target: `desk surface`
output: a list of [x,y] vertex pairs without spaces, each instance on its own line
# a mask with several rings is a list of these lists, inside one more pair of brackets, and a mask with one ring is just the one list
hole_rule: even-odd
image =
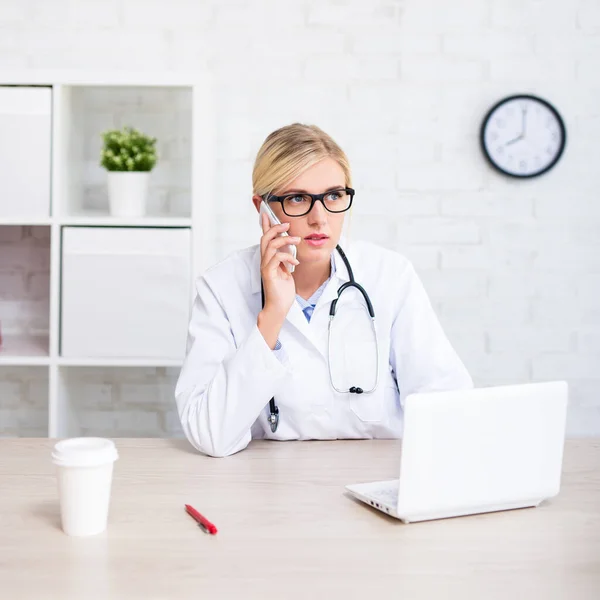
[[[397,599],[475,598],[600,599],[600,440],[567,441],[561,495],[535,508],[406,525],[350,498],[344,491],[344,484],[392,478],[398,473],[399,441],[256,442],[243,452],[227,459],[211,459],[193,452],[184,440],[116,440],[121,458],[116,464],[108,531],[93,538],[68,538],[60,529],[56,484],[50,453],[54,440],[0,439],[0,596],[4,598],[69,599],[240,598],[363,598],[375,591]],[[220,528],[217,536],[205,535],[185,512],[183,504],[192,503]]]

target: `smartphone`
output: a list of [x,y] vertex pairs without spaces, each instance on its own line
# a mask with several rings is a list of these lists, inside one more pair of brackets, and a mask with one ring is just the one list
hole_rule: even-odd
[[[262,229],[262,217],[263,213],[267,215],[272,226],[282,224],[277,217],[265,201],[263,200],[260,205],[259,218],[259,224]],[[295,259],[297,254],[297,250],[295,245],[291,244],[280,248],[281,251],[291,254]],[[283,264],[289,273],[293,273],[296,266],[287,262]],[[288,236],[288,232],[282,232],[279,236]]]

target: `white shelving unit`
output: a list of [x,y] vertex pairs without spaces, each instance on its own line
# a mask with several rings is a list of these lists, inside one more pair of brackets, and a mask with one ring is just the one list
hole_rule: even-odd
[[[0,242],[0,252],[10,253],[11,228],[47,228],[46,252],[49,256],[47,294],[35,305],[47,311],[46,330],[39,331],[39,324],[11,323],[0,313],[4,336],[0,354],[0,381],[29,368],[40,398],[47,396],[47,434],[50,438],[106,433],[101,425],[94,429],[94,419],[80,417],[90,402],[77,396],[82,388],[77,369],[102,369],[111,374],[138,369],[142,378],[148,368],[160,368],[171,373],[182,364],[185,348],[185,328],[182,324],[181,309],[187,314],[193,297],[193,280],[212,260],[214,150],[215,126],[212,83],[208,74],[181,75],[169,74],[86,74],[67,72],[1,74],[0,79],[0,122],[12,122],[12,114],[2,114],[2,93],[9,99],[9,109],[14,91],[51,96],[51,117],[48,200],[20,214],[16,206],[28,207],[27,197],[3,198],[0,189],[0,229],[9,241]],[[128,237],[143,240],[143,250],[128,249],[138,262],[131,261],[131,280],[139,273],[134,266],[144,260],[146,272],[152,274],[155,238],[157,272],[171,264],[185,265],[186,287],[178,279],[176,288],[187,293],[165,307],[165,322],[154,322],[157,331],[170,330],[171,321],[182,344],[179,356],[161,356],[160,339],[150,336],[150,347],[143,357],[122,351],[131,341],[127,315],[116,315],[115,330],[105,334],[115,336],[114,351],[97,356],[88,351],[78,356],[76,342],[66,357],[62,349],[66,326],[84,339],[93,322],[106,318],[107,302],[84,305],[65,316],[62,311],[64,305],[80,307],[78,297],[90,303],[89,284],[77,282],[94,278],[94,268],[98,270],[98,299],[121,293],[131,294],[131,290],[111,289],[111,265],[118,264],[122,279],[126,280],[128,254],[119,255],[108,240],[119,239],[126,241]],[[159,160],[151,175],[148,215],[142,218],[116,218],[109,216],[105,171],[99,166],[100,135],[105,129],[130,125],[157,137]],[[86,245],[85,232],[90,232],[90,239],[107,235],[107,256],[102,256],[96,240],[96,250],[84,249],[74,258],[66,254],[65,238],[76,237]],[[178,255],[170,264],[160,252],[165,230],[173,231],[174,240],[184,235],[190,255]],[[6,435],[30,434],[36,428],[27,426],[26,407],[21,407],[17,426],[8,427]],[[169,277],[157,278],[147,292],[151,301],[155,291],[170,285]],[[111,404],[111,417],[118,420],[119,402]],[[9,413],[0,393],[0,415]],[[31,417],[39,423],[39,404]],[[142,314],[146,302],[139,302]],[[0,160],[3,155],[0,138]]]

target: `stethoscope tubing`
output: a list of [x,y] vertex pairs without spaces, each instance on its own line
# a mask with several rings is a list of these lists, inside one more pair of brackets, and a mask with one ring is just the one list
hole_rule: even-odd
[[[368,294],[364,288],[355,281],[353,272],[347,256],[338,244],[336,248],[344,263],[348,273],[349,281],[342,284],[338,290],[336,299],[332,300],[329,315],[327,352],[327,356],[330,384],[335,391],[341,394],[347,393],[364,394],[369,394],[374,392],[378,385],[379,379],[379,349],[376,329],[374,308]],[[333,320],[335,316],[337,308],[337,304],[343,292],[349,288],[356,288],[361,294],[365,302],[371,321],[372,331],[374,336],[376,352],[376,371],[375,382],[372,388],[364,391],[361,387],[353,386],[346,390],[337,388],[333,380],[330,363],[331,341],[331,332]],[[269,403],[270,410],[269,419],[270,426],[273,433],[277,430],[279,419],[279,409],[273,397]],[[264,287],[261,279],[261,298],[263,308],[265,302],[264,291]]]

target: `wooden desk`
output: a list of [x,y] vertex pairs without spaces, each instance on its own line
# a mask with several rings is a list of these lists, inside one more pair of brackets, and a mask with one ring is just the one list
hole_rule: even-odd
[[[537,508],[405,525],[352,499],[344,493],[344,484],[395,477],[399,465],[398,441],[354,441],[289,443],[255,442],[246,451],[226,459],[212,459],[196,454],[183,440],[116,440],[121,457],[116,466],[108,531],[93,538],[68,538],[60,529],[55,477],[49,454],[54,440],[0,440],[0,597],[7,600],[87,599],[264,598],[350,598],[373,599],[373,592],[392,599],[550,599],[591,600],[600,598],[600,440],[567,441],[561,495]],[[219,527],[218,536],[205,535],[184,511],[184,503],[192,503]]]

